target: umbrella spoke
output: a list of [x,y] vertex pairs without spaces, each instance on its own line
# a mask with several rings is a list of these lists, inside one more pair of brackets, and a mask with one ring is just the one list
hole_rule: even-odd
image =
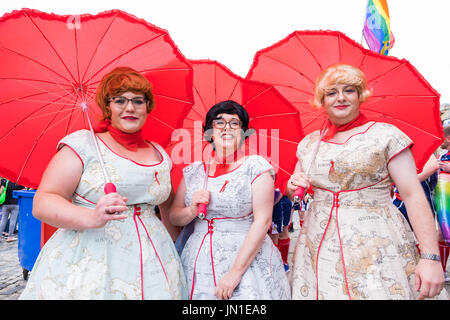
[[64,76],[60,74],[46,65],[39,61],[9,48],[2,46],[0,46],[1,49],[4,49],[16,55],[24,58],[43,67],[49,71],[55,74],[69,83],[71,83],[71,81]]
[[[112,18],[110,22],[106,27],[106,28],[91,57],[83,75],[81,83],[85,83],[85,77],[91,65],[91,64],[97,53],[98,49],[103,41],[106,35],[109,31],[111,27],[111,26],[117,17],[118,13],[118,11]],[[86,84],[89,83],[93,76],[86,82]]]
[[118,60],[129,53],[163,36],[164,36],[164,34],[160,34],[156,36],[155,37],[145,41],[126,51],[122,53],[115,58],[108,62],[91,76],[90,79],[84,84],[88,85],[91,79],[93,78],[102,71],[117,60]]
[[[263,55],[263,56],[276,62],[292,70],[293,70],[304,78],[306,79],[313,84],[315,83],[308,77],[299,70],[282,61],[272,57],[265,55]],[[274,85],[276,84],[274,83],[273,83]]]
[[[315,56],[307,45],[306,45],[297,32],[295,34],[296,37],[301,43],[308,52],[313,59],[316,63],[321,71],[323,68],[319,61]],[[314,81],[305,76],[310,82],[314,84]],[[298,72],[300,72],[299,70]]]
[[165,95],[158,94],[154,94],[154,96],[156,96],[171,100],[184,103],[193,104],[189,101],[180,99],[173,97],[172,97]]
[[[39,95],[46,95],[46,94],[58,97],[60,98],[69,96],[70,98],[67,103],[71,103],[72,101],[76,99],[76,98],[72,93],[68,91],[63,87],[56,83],[66,94],[64,94],[66,95],[56,94],[57,90],[53,91],[44,90],[37,86],[33,85],[32,86],[32,82],[26,82],[26,85],[39,91],[41,91],[39,93],[35,93],[20,97],[16,98],[13,98],[8,101],[4,102],[0,102],[0,105],[12,102],[13,101],[17,101],[24,100],[30,97],[35,97]],[[4,79],[0,79],[1,80],[15,80],[22,81],[22,79],[14,79],[2,78]],[[50,101],[40,101],[46,103]],[[30,79],[24,79],[23,80],[27,81]],[[49,82],[52,83],[54,82]],[[30,100],[25,100],[28,101]]]
[[231,98],[233,95],[237,87],[240,82],[239,78],[238,80],[237,78],[236,81],[229,95],[227,100],[231,100]]
[[373,82],[376,80],[378,80],[377,82],[382,78],[389,74],[390,73],[394,72],[394,71],[403,66],[406,65],[406,61],[403,61],[403,62],[397,65],[391,69],[386,71],[383,73],[369,80],[366,81],[371,84]]
[[42,110],[48,106],[52,106],[54,102],[58,102],[57,101],[62,98],[58,98],[53,101],[48,103],[45,105],[41,107],[37,108],[30,113],[21,118],[22,119],[17,122],[13,124],[11,124],[9,129],[4,135],[0,137],[0,142],[7,136],[16,129],[23,123],[25,122],[35,114]]
[[48,130],[54,126],[54,125],[50,127],[50,124],[56,119],[57,115],[56,113],[53,118],[49,121],[47,126],[46,129],[43,130],[35,140],[32,147],[31,147],[29,152],[28,153],[24,162],[23,163],[17,178],[17,181],[19,181],[23,171],[27,165],[38,144],[40,140]]
[[244,108],[251,102],[263,94],[267,92],[272,89],[273,89],[272,85],[271,87],[269,87],[264,90],[258,94],[254,96],[244,104],[243,105]]
[[40,29],[36,23],[27,12],[27,10],[23,10],[24,13],[30,21],[36,28],[52,49],[72,79],[73,82],[76,82],[72,74],[68,68],[66,64],[56,49],[45,35],[41,29]]

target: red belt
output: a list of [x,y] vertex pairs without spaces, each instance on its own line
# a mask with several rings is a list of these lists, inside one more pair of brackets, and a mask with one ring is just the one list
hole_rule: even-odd
[[374,186],[379,183],[386,179],[388,176],[375,183],[366,187],[350,190],[342,190],[337,192],[330,190],[318,187],[316,188],[333,193],[333,203],[330,212],[328,221],[321,239],[318,249],[316,259],[316,299],[318,299],[319,292],[318,275],[318,271],[319,257],[320,249],[332,217],[333,209],[336,209],[336,225],[339,242],[341,257],[343,266],[343,270],[345,282],[346,287],[349,298],[351,301],[351,297],[348,282],[342,244],[339,227],[338,215],[339,201],[339,196],[341,193],[358,191]]
[[213,277],[214,286],[216,286],[216,282],[214,264],[213,258],[212,241],[212,236],[214,228],[213,224],[215,220],[220,220],[241,219],[249,216],[253,213],[249,213],[248,215],[240,217],[223,217],[207,219],[207,218],[203,219],[204,222],[205,220],[208,224],[208,229],[203,238],[194,262],[194,268],[192,284],[191,292],[190,296],[190,300],[192,300],[195,284],[196,266],[197,260],[200,253],[202,247],[207,236],[209,235],[210,243],[210,252],[211,262]]
[[162,262],[159,256],[152,240],[144,223],[140,217],[141,211],[140,212],[140,207],[136,205],[134,205],[134,210],[133,219],[135,223],[137,233],[139,241],[140,251],[140,262],[141,284],[141,299],[144,300],[144,296],[143,275],[143,264],[142,245],[138,225],[136,218],[137,217],[145,231],[152,246],[159,261],[167,282],[168,282],[168,278]]

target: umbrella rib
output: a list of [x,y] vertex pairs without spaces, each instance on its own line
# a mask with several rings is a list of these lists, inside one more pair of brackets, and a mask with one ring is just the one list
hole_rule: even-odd
[[160,34],[151,39],[145,41],[137,45],[129,50],[125,52],[124,52],[106,64],[91,76],[87,83],[86,81],[86,86],[89,84],[90,80],[102,71],[107,67],[117,60],[118,60],[125,55],[153,41],[165,35],[163,34],[164,33]]
[[72,74],[63,60],[57,51],[48,39],[43,32],[37,25],[35,22],[25,10],[23,12],[39,32],[53,50],[56,55],[59,59],[61,63],[62,63],[66,70],[69,74],[73,81],[74,82],[76,82]]
[[149,118],[150,117],[154,119],[164,125],[172,130],[173,130],[177,129],[173,127],[164,121],[158,118],[151,114],[149,114]]
[[240,79],[236,79],[236,82],[231,91],[229,95],[227,100],[231,100],[231,98],[233,95],[240,81]]
[[65,99],[68,94],[67,94],[63,96],[54,94],[51,92],[40,92],[42,93],[37,93],[17,98],[13,98],[7,101],[1,102],[0,101],[0,106],[3,105],[7,104],[14,101],[21,101],[23,100],[29,102],[27,101],[35,102],[46,103],[65,104],[69,103],[73,101],[72,99],[68,99],[69,102],[65,103],[58,103],[51,101],[42,101],[34,100],[36,101],[30,100],[28,100],[29,97],[33,97],[44,94],[52,94],[59,98],[63,98]]
[[265,55],[263,56],[274,61],[285,66],[299,74],[313,84],[315,83],[305,75],[299,70],[298,70],[286,63],[282,61],[272,57]]
[[59,97],[53,101],[48,103],[45,105],[41,107],[34,110],[29,114],[24,117],[11,127],[4,135],[0,137],[0,141],[4,139],[7,136],[18,126],[27,120],[34,114],[45,108],[50,105],[62,98],[64,98],[64,96],[60,97]]
[[[103,41],[106,35],[110,29],[118,14],[118,11],[112,18],[110,22],[97,45],[91,57],[83,75],[82,79],[82,83],[86,82],[85,81],[84,80],[89,69],[93,60],[97,53],[98,49]],[[87,83],[89,83],[93,76],[87,81]]]
[[257,98],[268,91],[269,91],[275,87],[271,86],[267,88],[261,92],[254,96],[243,105],[243,107],[246,107],[249,103]]
[[0,77],[0,80],[9,80],[26,81],[39,82],[52,84],[56,85],[60,85],[69,87],[70,85],[62,83],[58,83],[53,81],[44,80],[40,79],[24,78],[10,77]]
[[80,72],[79,63],[79,58],[78,43],[77,28],[73,28],[74,32],[74,37],[75,51],[76,63],[77,71],[78,83],[81,84]]
[[[153,69],[135,70],[138,71],[140,73],[145,73],[163,71],[189,71],[192,69],[186,68],[161,68],[157,69]],[[95,85],[101,82],[101,79],[90,83],[90,87],[91,86]]]
[[[39,87],[31,85],[31,83],[28,83],[28,87],[29,86],[40,91],[40,93],[31,94],[27,96],[21,97],[20,99],[39,95],[44,94],[48,94],[53,95],[59,97],[64,97],[55,93],[57,91],[47,91],[43,90]],[[77,98],[58,83],[54,83],[67,94],[63,96],[69,96],[73,99]],[[13,79],[12,77],[11,79],[5,78],[7,80],[20,80],[18,81],[22,80],[19,78]],[[28,79],[22,79],[25,81],[31,81]],[[0,105],[6,103],[4,102],[0,102]],[[11,102],[9,101],[5,102],[7,103]],[[51,83],[53,82],[48,82]]]
[[[54,120],[56,118],[57,114],[55,114],[51,121],[50,120],[47,126],[36,139],[27,156],[23,164],[17,179],[18,182],[20,178],[22,174],[22,173],[29,161],[29,160],[33,153],[42,136],[47,132],[50,125]],[[62,110],[62,109],[63,108],[59,109]]]
[[[205,114],[206,114],[208,110],[206,105],[204,101],[202,96],[201,96],[199,91],[195,85],[193,85],[193,88],[197,94],[200,99],[201,103],[201,104],[204,108]],[[202,119],[203,115],[199,113],[197,113]],[[195,110],[193,107],[191,110]],[[196,110],[195,112],[197,112]]]
[[394,117],[383,113],[378,111],[369,109],[364,109],[375,113],[377,113],[386,118],[390,118],[397,121],[407,125],[421,131],[422,132],[427,135],[430,136],[438,138],[441,138],[424,130],[407,121],[401,119],[395,118]]
[[[304,42],[300,37],[297,32],[295,34],[297,39],[298,39],[311,56],[314,60],[318,66],[320,70],[323,70],[323,68],[322,66],[316,57],[315,57],[310,49]],[[313,84],[315,82],[308,78]]]
[[376,80],[378,80],[382,77],[386,76],[388,74],[393,72],[397,69],[405,65],[407,63],[404,61],[397,65],[391,69],[369,80],[368,79],[368,83],[370,83]]
[[71,82],[71,81],[62,75],[52,69],[44,64],[34,59],[16,51],[6,47],[2,46],[0,46],[0,48],[10,51],[12,53],[27,59],[30,61],[35,63],[41,66],[55,74],[63,79],[69,83]]

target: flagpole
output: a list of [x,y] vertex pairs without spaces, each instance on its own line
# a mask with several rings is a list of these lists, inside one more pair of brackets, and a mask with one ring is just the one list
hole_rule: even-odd
[[369,1],[370,0],[367,0],[364,12],[364,14],[363,27],[361,31],[361,37],[360,44],[363,45],[364,28],[364,26],[366,19],[367,13],[367,9]]

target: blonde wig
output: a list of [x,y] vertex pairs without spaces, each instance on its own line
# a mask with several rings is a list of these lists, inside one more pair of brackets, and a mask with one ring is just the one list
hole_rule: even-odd
[[314,90],[314,97],[310,104],[315,107],[319,108],[323,106],[323,101],[325,93],[333,87],[338,84],[352,85],[355,86],[358,92],[360,102],[366,101],[373,92],[367,88],[367,81],[365,75],[360,69],[350,65],[344,64],[334,64],[323,70],[316,80]]

